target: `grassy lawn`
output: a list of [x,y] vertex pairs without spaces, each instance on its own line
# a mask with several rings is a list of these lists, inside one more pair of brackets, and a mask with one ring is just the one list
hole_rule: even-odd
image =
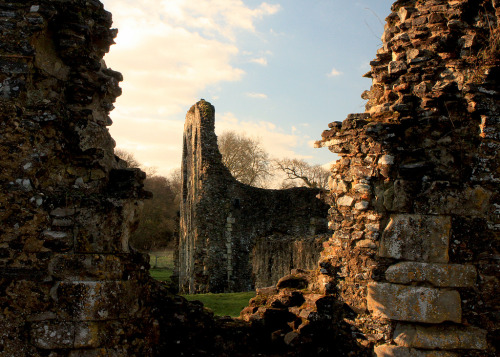
[[160,268],[173,270],[174,268],[174,251],[172,250],[165,250],[167,251],[153,252],[149,253],[150,257],[150,264],[152,269],[160,269]]
[[170,281],[170,279],[173,273],[173,270],[171,269],[155,268],[153,269],[154,268],[150,269],[150,275],[155,279],[161,281]]
[[[198,300],[213,311],[215,315],[224,316],[238,317],[241,310],[248,305],[249,300],[255,296],[255,291],[249,292],[230,293],[216,294],[204,294],[182,295],[188,300]],[[161,281],[169,281],[173,273],[174,265],[174,251],[163,251],[161,252],[150,252],[150,266],[151,264],[150,275],[155,279]]]
[[213,311],[215,315],[222,316],[238,317],[241,310],[248,305],[249,300],[257,295],[254,290],[249,292],[230,293],[212,294],[204,294],[182,295],[188,300],[198,300]]
[[174,252],[170,250],[168,251],[154,252],[150,253],[150,266],[151,264],[150,275],[155,279],[161,281],[169,281],[173,273],[174,267]]

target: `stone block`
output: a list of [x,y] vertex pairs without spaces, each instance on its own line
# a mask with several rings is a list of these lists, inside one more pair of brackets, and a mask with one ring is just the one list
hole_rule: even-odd
[[48,350],[54,349],[73,348],[74,344],[74,336],[75,328],[73,323],[69,322],[46,321],[42,322],[33,323],[31,327],[31,336],[33,344],[38,348]]
[[461,190],[447,187],[447,183],[439,182],[433,182],[424,195],[417,197],[415,203],[415,209],[420,212],[442,215],[452,215],[479,216],[483,215],[488,211],[493,194],[494,193],[481,186],[468,187]]
[[394,159],[395,159],[393,155],[386,155],[388,154],[384,155],[378,160],[378,164],[383,165],[390,165],[394,164]]
[[376,357],[455,357],[459,356],[455,353],[446,351],[425,351],[409,348],[397,346],[389,345],[383,345],[377,346],[374,350]]
[[103,348],[98,349],[89,349],[75,350],[70,352],[68,357],[128,357],[129,353],[124,349],[114,350]]
[[360,201],[355,204],[355,209],[360,210],[360,211],[368,209],[369,205],[369,202],[367,201]]
[[483,350],[487,348],[487,341],[486,339],[487,331],[476,327],[466,326],[443,325],[437,326],[425,326],[400,323],[398,324],[394,333],[394,340],[398,345],[406,347],[412,347],[428,349],[442,349],[451,350],[455,349],[468,350]]
[[457,291],[437,289],[425,287],[420,287],[408,286],[384,283],[370,283],[368,286],[367,305],[369,310],[377,317],[387,318],[392,320],[405,321],[428,323],[440,323],[446,321],[450,321],[460,323],[462,315],[460,295]]
[[114,320],[110,322],[106,321],[89,321],[87,322],[79,322],[75,323],[74,348],[78,349],[83,348],[95,348],[102,347],[104,343],[108,344],[112,341],[117,341],[117,335],[124,332],[117,328],[117,324]]
[[63,254],[54,256],[49,264],[49,271],[52,276],[59,280],[118,280],[122,277],[124,268],[125,268],[118,257],[113,255]]
[[390,220],[382,235],[379,253],[380,257],[385,257],[413,261],[443,263],[447,263],[449,259],[448,251],[451,226],[451,217],[447,216],[432,216],[409,214],[401,214],[399,215],[392,215]]
[[388,66],[388,73],[391,74],[399,74],[405,71],[406,71],[407,67],[406,63],[402,61],[391,61]]
[[407,284],[415,282],[424,282],[429,283],[437,287],[472,287],[475,283],[477,273],[475,267],[471,265],[449,264],[423,263],[415,262],[402,262],[389,267],[385,273],[385,277],[389,282],[401,284]]
[[75,216],[75,232],[77,232],[75,242],[75,250],[79,253],[129,253],[129,247],[128,241],[130,234],[130,230],[137,218],[137,211],[139,207],[132,202],[126,202],[115,200],[101,202],[102,206],[98,206],[90,208],[82,208],[77,216]]
[[343,196],[337,200],[337,205],[340,206],[345,206],[350,207],[354,201],[354,198],[349,196]]
[[66,251],[70,250],[73,246],[73,238],[72,234],[68,232],[45,230],[42,234],[43,243],[44,247],[48,248],[54,251],[60,251],[58,252]]
[[75,282],[60,282],[56,291],[56,298],[59,305],[66,316],[79,321],[86,321],[91,320],[95,321],[110,320],[114,319],[132,317],[139,309],[138,297],[140,293],[137,288],[132,282],[118,281],[79,281]]
[[373,240],[367,239],[363,240],[361,240],[356,242],[356,247],[363,248],[365,248],[376,249],[377,247],[376,243]]

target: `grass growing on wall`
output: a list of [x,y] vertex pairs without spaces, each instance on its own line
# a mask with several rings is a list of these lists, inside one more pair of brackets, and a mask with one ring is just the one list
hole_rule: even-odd
[[209,293],[207,294],[203,294],[183,295],[189,301],[198,300],[202,302],[204,306],[209,308],[213,311],[215,315],[222,316],[238,317],[241,310],[248,305],[249,300],[257,295],[254,290],[249,292],[228,293],[214,294]]

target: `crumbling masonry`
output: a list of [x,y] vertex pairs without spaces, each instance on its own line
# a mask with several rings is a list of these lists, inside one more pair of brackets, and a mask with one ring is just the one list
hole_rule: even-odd
[[326,233],[328,206],[315,196],[320,195],[320,189],[298,188],[283,190],[270,190],[253,187],[237,182],[223,164],[215,133],[215,107],[202,99],[190,109],[186,116],[183,151],[179,256],[179,281],[180,291],[189,293],[212,292],[247,291],[260,287],[276,284],[280,277],[289,273],[294,268],[310,269],[315,267],[324,238],[320,233]]
[[145,196],[141,183],[145,176],[139,169],[128,169],[113,154],[114,143],[106,127],[111,124],[108,114],[116,97],[122,92],[117,83],[123,79],[120,74],[107,68],[102,60],[117,32],[111,29],[111,14],[105,11],[98,0],[53,1],[43,0],[31,3],[26,1],[1,1],[0,6],[0,154],[1,160],[0,183],[0,356],[12,357],[59,356],[146,356],[151,354],[155,325],[149,315],[150,305],[146,304],[148,272],[142,257],[131,252],[128,243],[129,233],[136,223],[137,200]]
[[[121,76],[107,68],[101,60],[114,38],[110,16],[96,0],[40,0],[33,4],[18,0],[0,2],[0,157],[0,357],[201,356],[339,356],[418,357],[497,357],[499,348],[499,234],[500,226],[499,177],[500,115],[498,86],[500,1],[496,0],[418,0],[396,1],[388,18],[381,48],[371,66],[372,88],[362,95],[368,102],[366,112],[329,125],[319,143],[342,156],[332,170],[329,223],[336,233],[325,243],[317,268],[310,272],[294,271],[272,287],[260,290],[238,320],[215,318],[198,304],[190,304],[149,279],[143,257],[130,251],[127,240],[144,193],[141,188],[142,172],[126,168],[113,154],[113,142],[106,128]],[[227,222],[228,214],[206,222]],[[231,195],[230,207],[237,207]]]
[[345,121],[331,123],[320,144],[341,155],[331,176],[331,227],[335,232],[322,254],[320,265],[329,271],[326,292],[335,293],[360,315],[349,322],[363,332],[359,343],[380,345],[375,348],[376,356],[493,356],[499,340],[499,297],[500,167],[499,154],[500,110],[499,103],[500,1],[433,1],[398,1],[392,7],[382,39],[383,45],[366,76],[372,78],[372,88],[362,95],[368,101],[365,114],[350,115]]

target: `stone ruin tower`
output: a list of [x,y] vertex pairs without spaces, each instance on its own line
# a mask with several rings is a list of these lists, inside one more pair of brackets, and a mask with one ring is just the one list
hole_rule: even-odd
[[237,181],[223,164],[215,133],[215,109],[210,103],[202,100],[190,108],[186,116],[183,151],[179,256],[179,278],[180,292],[200,292],[249,291],[255,286],[260,287],[275,284],[281,276],[288,274],[292,268],[314,268],[322,246],[322,233],[326,232],[327,205],[315,197],[321,192],[315,189],[299,188],[284,190],[269,190],[248,186]]
[[111,30],[111,16],[97,0],[42,0],[34,2],[9,0],[0,2],[0,28],[2,35],[0,46],[0,188],[0,356],[32,357],[41,356],[149,356],[155,328],[146,303],[148,274],[145,260],[129,250],[128,237],[136,222],[136,213],[145,194],[141,188],[144,175],[139,169],[127,169],[113,153],[115,144],[107,129],[111,122],[108,114],[121,91],[117,83],[122,80],[121,74],[107,68],[102,59],[116,35],[116,30]]

